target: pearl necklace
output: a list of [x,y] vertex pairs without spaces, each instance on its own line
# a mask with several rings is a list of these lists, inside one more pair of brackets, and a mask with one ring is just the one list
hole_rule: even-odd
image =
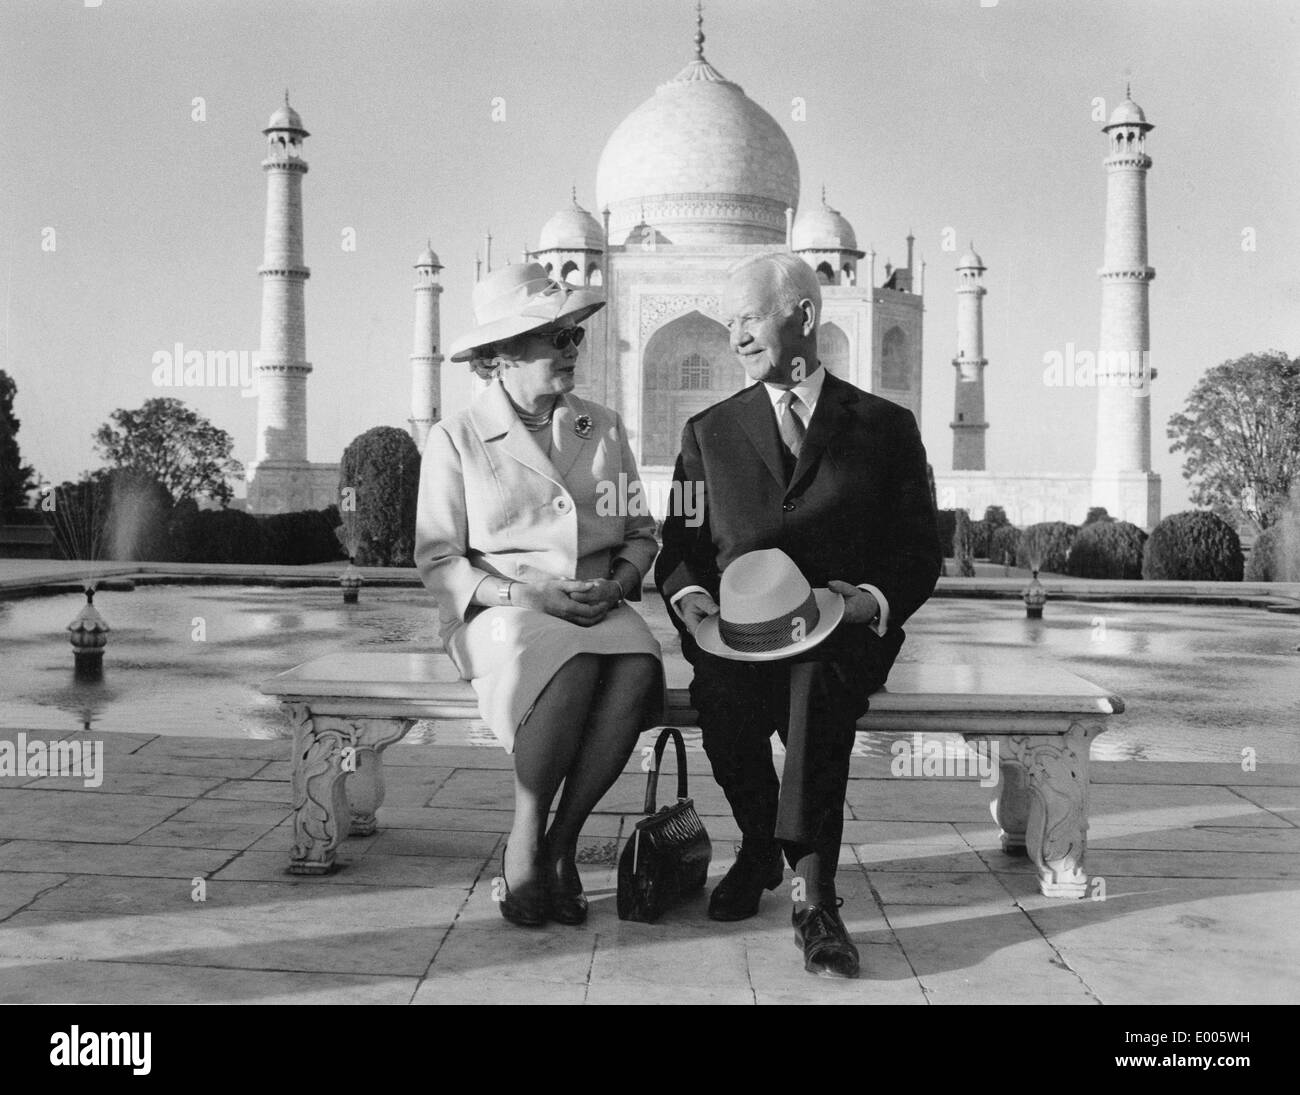
[[551,423],[556,405],[553,403],[549,410],[541,413],[530,413],[523,410],[511,398],[511,403],[518,417],[527,430],[531,432],[539,432],[547,428]]

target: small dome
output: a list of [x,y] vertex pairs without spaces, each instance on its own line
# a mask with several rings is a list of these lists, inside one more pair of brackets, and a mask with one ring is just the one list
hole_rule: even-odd
[[564,250],[590,249],[603,251],[605,244],[603,228],[590,213],[578,205],[575,200],[571,208],[557,212],[543,226],[539,238],[538,251],[557,249]]
[[958,263],[956,269],[970,268],[982,270],[986,269],[981,257],[974,250],[972,244],[960,258]]
[[285,101],[271,116],[267,126],[263,131],[264,133],[274,130],[287,130],[296,131],[305,136],[309,135],[303,127],[300,115],[289,105],[287,91]]
[[1110,116],[1108,127],[1126,124],[1136,124],[1143,125],[1147,124],[1144,112],[1131,98],[1127,98],[1117,106]]
[[858,250],[855,232],[845,217],[824,203],[821,207],[800,212],[795,219],[792,230],[792,250]]
[[418,257],[415,264],[416,267],[426,267],[443,268],[438,257],[431,247],[431,244],[426,244],[425,248]]

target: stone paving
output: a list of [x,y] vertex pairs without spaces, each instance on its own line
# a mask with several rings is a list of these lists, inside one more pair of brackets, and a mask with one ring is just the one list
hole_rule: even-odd
[[[807,976],[792,940],[786,893],[765,895],[758,917],[733,925],[708,921],[703,894],[654,925],[620,922],[614,910],[616,856],[639,811],[644,786],[636,758],[586,827],[580,858],[592,915],[582,928],[519,929],[503,921],[491,896],[511,806],[510,757],[495,748],[396,745],[387,751],[387,798],[375,836],[345,841],[337,874],[313,879],[285,874],[290,837],[287,741],[103,735],[106,773],[101,787],[86,790],[79,779],[0,778],[0,1003],[95,1002],[655,1003],[1137,1003],[1300,1002],[1300,765],[1271,765],[1249,774],[1236,765],[1136,762],[1094,764],[1089,865],[1100,900],[1063,901],[1041,898],[1025,861],[1003,855],[977,781],[890,778],[887,759],[854,759],[839,877],[846,922],[863,955],[863,977],[853,983]],[[713,880],[729,866],[739,834],[697,753],[691,789],[714,842]]]

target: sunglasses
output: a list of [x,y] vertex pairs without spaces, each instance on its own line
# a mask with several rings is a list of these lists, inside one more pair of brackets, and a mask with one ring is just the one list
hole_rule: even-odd
[[576,348],[580,346],[585,336],[585,330],[581,327],[562,328],[547,335],[543,335],[555,349],[560,350],[566,349],[570,344]]

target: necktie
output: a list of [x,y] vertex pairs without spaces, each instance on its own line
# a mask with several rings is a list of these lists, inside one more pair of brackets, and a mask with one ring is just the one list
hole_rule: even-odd
[[790,390],[783,393],[778,402],[783,408],[779,423],[779,431],[781,439],[793,456],[797,458],[806,432],[805,424],[796,408],[802,405],[802,401]]

